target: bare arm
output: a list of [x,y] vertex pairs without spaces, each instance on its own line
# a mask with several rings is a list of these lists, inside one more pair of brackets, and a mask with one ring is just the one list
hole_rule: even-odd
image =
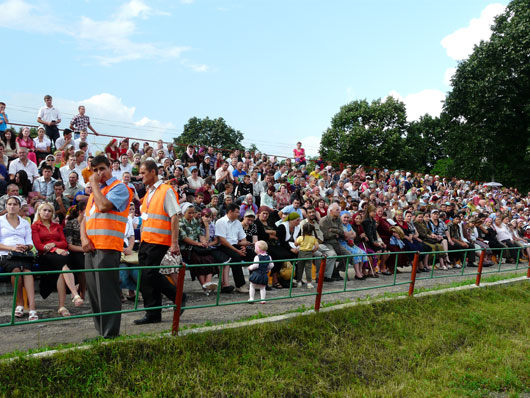
[[176,214],[171,217],[171,243],[172,241],[170,248],[171,253],[176,255],[180,255],[180,250],[178,241],[179,239],[179,216]]

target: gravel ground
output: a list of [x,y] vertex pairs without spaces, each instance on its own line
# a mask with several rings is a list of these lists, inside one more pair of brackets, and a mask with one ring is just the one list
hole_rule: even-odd
[[[91,317],[61,321],[13,326],[0,328],[0,334],[3,343],[0,347],[0,354],[16,351],[49,347],[63,343],[79,343],[88,338],[98,337]],[[262,304],[240,304],[208,308],[192,309],[185,311],[181,318],[181,326],[200,325],[208,322],[213,324],[239,320],[259,314],[278,314],[294,310],[303,306],[310,307],[314,305],[315,297],[310,296],[283,300],[275,300]],[[169,309],[163,310],[162,323],[138,326],[133,324],[133,320],[143,316],[144,312],[122,314],[121,335],[136,335],[142,333],[153,333],[171,330],[173,312]],[[359,298],[372,297],[392,292],[407,292],[409,285],[405,284],[370,290],[360,290],[352,292],[322,295],[322,304]],[[197,281],[193,282],[187,277],[184,288],[188,296],[188,306],[215,304],[216,299],[215,294],[206,297]],[[417,281],[416,288],[438,286],[469,279],[475,279],[475,275],[459,276],[461,270],[435,271],[434,275],[454,276],[450,278],[441,278]],[[382,276],[376,279],[371,278],[361,281],[353,280],[354,272],[349,272],[350,280],[346,282],[347,289],[364,289],[393,283],[393,276]],[[40,319],[56,317],[57,307],[57,296],[53,293],[47,300],[43,300],[37,294],[37,308]],[[12,297],[9,286],[3,285],[4,294],[0,294],[0,323],[9,323]],[[248,294],[233,293],[220,295],[220,303],[248,300]],[[76,308],[72,305],[67,305],[72,314],[90,314],[90,306],[86,301],[83,306]],[[324,283],[324,292],[343,289],[344,282]],[[289,289],[273,290],[267,292],[267,298],[288,296]],[[410,272],[405,268],[403,273],[397,275],[396,283],[410,281]],[[315,292],[316,290],[303,287],[291,290],[293,295]],[[503,264],[501,269],[506,270],[515,268],[513,264]],[[133,303],[125,302],[122,309],[133,309]],[[498,267],[483,268],[485,272],[496,270]],[[466,272],[476,272],[477,268],[468,268]],[[418,273],[418,277],[424,277],[430,274]],[[527,267],[524,262],[520,267]],[[139,308],[143,307],[140,300]],[[26,314],[23,320],[28,320]],[[171,303],[166,300],[164,304]],[[258,291],[255,297],[259,297]]]

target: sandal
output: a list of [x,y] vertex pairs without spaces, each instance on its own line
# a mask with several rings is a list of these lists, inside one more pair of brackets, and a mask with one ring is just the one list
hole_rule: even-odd
[[77,307],[81,306],[84,302],[84,300],[79,296],[81,295],[76,295],[72,300],[72,301],[76,307]]
[[24,313],[24,307],[22,306],[17,306],[14,313],[15,317],[19,318],[23,317]]
[[60,307],[58,310],[58,314],[62,316],[63,317],[67,317],[71,316],[71,315],[67,308],[63,307]]
[[37,312],[34,310],[30,310],[29,312],[29,316],[28,320],[31,321],[35,321],[39,319]]
[[276,282],[273,286],[273,288],[278,289],[283,289],[283,287],[280,282]]

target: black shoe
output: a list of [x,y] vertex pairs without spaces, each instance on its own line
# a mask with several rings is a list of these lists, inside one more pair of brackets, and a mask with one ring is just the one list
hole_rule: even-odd
[[339,275],[341,274],[336,273],[338,274],[332,275],[332,279],[334,279],[336,281],[341,281],[345,279]]
[[229,286],[223,286],[221,289],[221,293],[232,293],[234,290],[235,289],[233,285],[232,287],[231,285]]
[[354,278],[357,280],[364,280],[365,279],[364,275],[363,277],[358,277],[356,274]]
[[477,267],[477,265],[473,263],[469,263],[468,265],[467,263],[467,267]]
[[383,274],[381,275],[389,276],[394,274],[389,271],[385,271],[381,273]]
[[[149,324],[154,323],[160,323],[161,321],[161,317],[149,317],[147,315],[140,319],[134,320],[134,324],[139,325]],[[185,300],[183,295],[183,304]]]
[[266,287],[266,291],[271,291],[272,289],[272,287],[268,285]]
[[324,277],[324,282],[333,282],[336,281],[332,278]]

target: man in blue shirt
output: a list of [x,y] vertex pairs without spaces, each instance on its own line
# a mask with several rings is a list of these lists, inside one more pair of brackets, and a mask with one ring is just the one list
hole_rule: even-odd
[[0,102],[0,132],[4,132],[5,131],[7,127],[7,123],[9,123],[7,115],[5,112],[6,105],[4,102]]
[[235,170],[233,170],[232,174],[234,178],[235,181],[240,182],[243,180],[243,176],[247,175],[247,174],[243,169],[243,164],[242,162],[238,162]]

